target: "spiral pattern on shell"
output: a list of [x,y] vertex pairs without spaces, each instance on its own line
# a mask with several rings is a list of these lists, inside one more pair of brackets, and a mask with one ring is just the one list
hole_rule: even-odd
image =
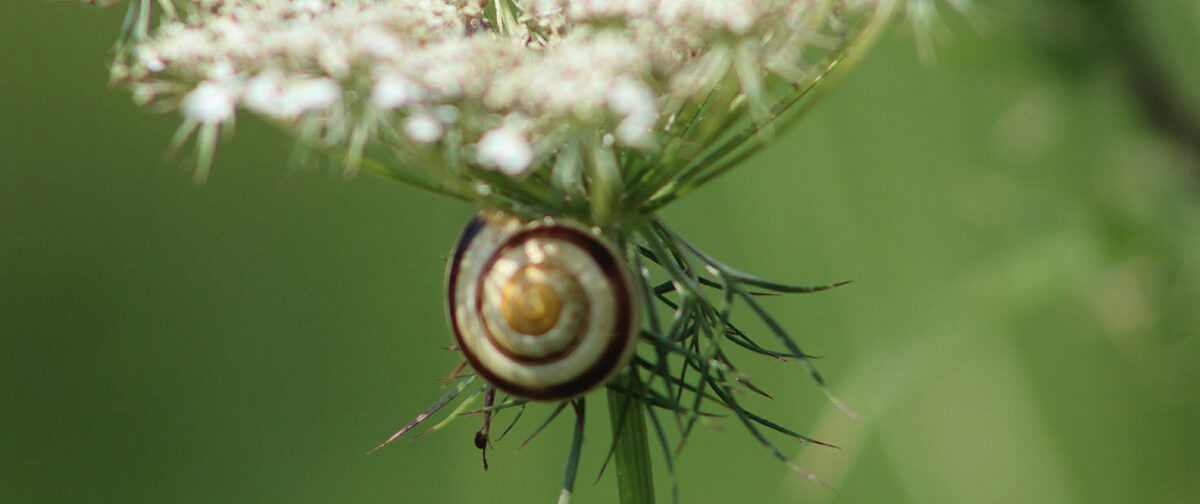
[[495,211],[485,211],[472,220],[460,239],[449,268],[447,283],[450,322],[461,350],[473,368],[495,386],[511,394],[535,400],[554,400],[575,397],[601,384],[627,365],[638,340],[640,309],[628,267],[608,241],[593,230],[575,224],[547,219],[525,223],[514,217]]

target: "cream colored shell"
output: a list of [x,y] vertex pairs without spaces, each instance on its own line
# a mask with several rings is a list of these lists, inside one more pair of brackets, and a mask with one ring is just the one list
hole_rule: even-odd
[[629,270],[621,256],[606,239],[587,227],[544,219],[527,223],[497,211],[484,211],[468,225],[458,245],[448,273],[448,298],[450,321],[460,348],[476,371],[499,388],[514,395],[539,400],[556,400],[576,396],[601,384],[627,365],[638,340],[641,304],[634,290]]

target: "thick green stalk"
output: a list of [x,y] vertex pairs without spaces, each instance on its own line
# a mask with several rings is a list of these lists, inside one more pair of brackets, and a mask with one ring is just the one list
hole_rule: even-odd
[[[617,437],[615,449],[616,467],[620,500],[620,504],[653,504],[655,500],[654,495],[652,471],[650,460],[645,417],[642,402],[623,393],[610,388],[607,392],[607,399],[613,433]],[[624,377],[618,377],[614,380],[626,390],[632,392],[631,381]]]

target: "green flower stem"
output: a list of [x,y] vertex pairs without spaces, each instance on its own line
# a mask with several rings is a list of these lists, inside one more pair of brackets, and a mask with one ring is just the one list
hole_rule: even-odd
[[[620,504],[653,504],[655,500],[645,419],[642,402],[636,399],[632,399],[625,393],[609,388],[607,392],[607,399],[613,433],[617,436],[615,449],[616,467],[620,500]],[[615,383],[624,389],[633,392],[632,381],[622,375],[614,379]]]

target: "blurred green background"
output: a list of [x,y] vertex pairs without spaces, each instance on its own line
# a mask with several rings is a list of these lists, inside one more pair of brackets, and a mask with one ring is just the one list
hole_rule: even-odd
[[[769,277],[800,283],[856,282],[830,292],[767,301],[808,350],[826,357],[819,363],[836,392],[864,417],[855,423],[833,409],[797,366],[743,357],[738,361],[777,398],[750,403],[797,429],[842,447],[841,451],[782,443],[788,454],[836,488],[829,492],[790,472],[757,446],[732,418],[695,433],[678,464],[683,502],[1200,503],[1200,160],[1196,146],[1145,114],[1135,87],[1155,67],[1174,94],[1169,110],[1200,110],[1200,2],[1142,2],[1120,19],[1125,36],[1110,36],[1100,10],[1113,1],[1015,1],[980,12],[975,29],[950,16],[934,67],[920,65],[910,32],[900,24],[812,115],[748,165],[666,210],[666,220],[721,259]],[[289,170],[290,140],[248,117],[221,147],[209,183],[197,187],[180,159],[163,159],[178,118],[137,109],[125,91],[107,88],[105,66],[123,11],[31,0],[7,0],[0,22],[0,503],[88,502],[553,502],[568,448],[569,422],[559,422],[521,451],[516,447],[549,409],[534,410],[489,453],[491,470],[484,472],[472,441],[475,418],[367,457],[366,452],[440,395],[438,378],[454,366],[441,301],[444,258],[473,210],[464,204],[367,177],[348,180],[331,170]],[[577,502],[615,502],[614,473],[592,486],[609,435],[601,400],[592,403]]]

